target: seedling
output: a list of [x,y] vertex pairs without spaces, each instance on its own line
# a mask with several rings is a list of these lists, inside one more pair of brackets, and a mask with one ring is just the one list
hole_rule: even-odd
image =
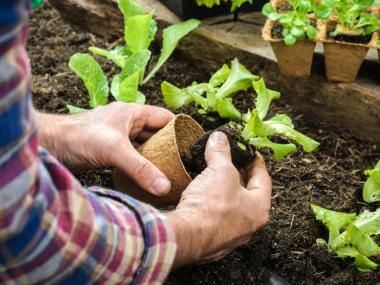
[[[157,24],[153,17],[153,13],[145,13],[142,7],[132,0],[119,0],[118,6],[124,17],[124,34],[125,46],[118,46],[110,51],[95,47],[88,48],[92,53],[106,58],[114,63],[120,70],[119,74],[114,76],[110,88],[108,80],[99,64],[91,55],[79,53],[72,56],[69,63],[70,68],[82,79],[88,92],[90,99],[89,107],[94,108],[100,105],[104,105],[108,103],[109,91],[117,101],[145,104],[145,95],[138,90],[139,86],[149,81],[167,60],[173,52],[179,41],[199,25],[200,21],[193,19],[177,24],[170,26],[163,31],[163,40],[161,53],[159,58],[152,70],[145,76],[146,68],[151,56],[149,48],[156,35],[157,29]],[[71,113],[84,111],[84,109],[68,106]]]
[[365,170],[365,174],[368,175],[368,179],[364,185],[363,194],[363,200],[369,203],[380,201],[380,159],[373,170]]
[[315,11],[315,15],[319,18],[326,18],[332,14],[337,17],[338,24],[335,29],[336,30],[331,31],[330,35],[335,37],[341,34],[348,34],[359,35],[363,36],[370,35],[379,29],[380,29],[380,20],[373,14],[368,12],[368,8],[374,5],[375,0],[325,0],[323,6],[328,8]]
[[178,109],[191,103],[195,103],[199,113],[204,115],[208,113],[218,113],[220,117],[234,120],[238,120],[242,117],[240,113],[233,104],[231,96],[240,91],[245,91],[252,86],[253,80],[257,80],[259,77],[253,74],[235,59],[231,63],[231,68],[226,64],[214,74],[213,74],[208,83],[194,83],[190,86],[181,89],[168,82],[164,81],[161,85],[161,88],[165,103],[169,108]]
[[262,12],[268,19],[277,23],[273,27],[271,33],[273,38],[284,39],[284,41],[287,46],[291,46],[295,44],[297,40],[304,40],[306,39],[315,40],[317,36],[316,21],[311,15],[314,8],[314,0],[290,0],[289,3],[293,9],[283,12],[276,11],[271,2],[264,5]]
[[[196,0],[196,3],[200,6],[206,6],[207,8],[211,8],[215,6],[219,6],[221,3],[221,1],[219,0]],[[251,4],[253,0],[231,0],[231,12],[234,12],[242,5],[247,2]],[[221,0],[224,1],[226,0]]]
[[346,213],[338,212],[322,208],[311,203],[311,208],[317,220],[321,221],[328,229],[329,233],[328,241],[321,238],[317,239],[317,244],[321,246],[326,246],[330,252],[340,258],[354,258],[354,265],[362,272],[375,271],[378,265],[369,257],[380,257],[380,248],[371,236],[380,235],[380,207],[375,212],[365,211],[358,215],[354,213]]
[[[319,146],[318,142],[295,130],[291,118],[283,114],[278,114],[268,120],[265,120],[272,100],[280,98],[280,93],[267,88],[263,79],[256,75],[251,74],[247,69],[236,60],[231,62],[231,71],[226,64],[212,76],[209,83],[195,84],[183,89],[180,89],[168,83],[163,83],[163,91],[165,102],[170,107],[174,106],[178,108],[187,104],[194,102],[202,113],[217,112],[222,116],[228,114],[223,118],[236,119],[236,122],[231,122],[216,129],[225,133],[229,139],[233,163],[239,169],[244,167],[254,158],[254,148],[270,148],[273,152],[276,160],[280,160],[298,149],[294,143],[276,143],[271,141],[270,137],[274,136],[286,138],[301,144],[306,152],[312,152]],[[210,132],[191,146],[191,157],[184,157],[183,160],[186,167],[194,176],[198,174],[205,168],[206,164],[204,160],[204,151]],[[247,90],[251,85],[257,94],[255,102],[255,108],[242,116],[238,110],[233,105],[231,95],[235,92],[243,90]],[[196,93],[195,98],[191,88],[200,88],[200,86],[205,89],[202,94]],[[228,104],[222,104],[220,109],[212,106],[219,106],[218,101],[219,100],[228,100]],[[209,95],[211,89],[213,96]],[[218,94],[224,94],[225,96],[218,96]],[[224,110],[225,106],[229,106]]]

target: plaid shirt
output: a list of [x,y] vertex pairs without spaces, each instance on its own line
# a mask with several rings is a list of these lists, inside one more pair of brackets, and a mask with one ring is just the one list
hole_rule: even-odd
[[30,76],[29,64],[24,44],[27,33],[27,28],[29,5],[26,0],[0,0],[0,284],[159,284],[164,281],[171,267],[175,255],[176,247],[173,231],[165,218],[154,208],[117,192],[97,188],[83,189],[71,173],[45,150],[39,149],[35,126],[31,101]]

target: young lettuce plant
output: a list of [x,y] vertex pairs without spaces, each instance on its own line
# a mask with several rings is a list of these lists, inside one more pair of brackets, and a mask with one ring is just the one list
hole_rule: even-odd
[[274,21],[279,23],[278,29],[281,31],[281,35],[276,35],[273,29],[271,35],[279,38],[283,38],[286,45],[291,46],[295,44],[297,40],[304,40],[306,39],[315,40],[317,35],[316,23],[314,19],[309,16],[313,11],[314,4],[314,0],[290,0],[289,3],[293,9],[285,12],[277,12],[273,6],[270,2],[264,5],[262,11],[263,14],[268,17],[269,20]]
[[195,103],[200,114],[214,113],[218,113],[220,117],[234,120],[238,120],[242,117],[240,113],[233,104],[231,96],[237,92],[241,91],[245,91],[252,86],[252,82],[260,77],[253,74],[236,59],[234,59],[231,63],[230,67],[226,64],[214,74],[213,74],[208,83],[193,83],[192,85],[185,88],[179,88],[168,82],[164,81],[161,85],[161,89],[165,103],[169,108],[178,109],[191,103]]
[[330,210],[311,204],[311,208],[317,220],[321,221],[327,228],[329,232],[328,242],[322,238],[317,239],[317,244],[321,246],[327,246],[329,252],[335,255],[339,258],[354,258],[354,264],[361,272],[375,271],[378,265],[369,257],[380,257],[380,247],[376,243],[372,237],[380,234],[380,208],[373,212],[365,211],[358,215],[354,213],[343,213]]
[[241,134],[245,141],[257,148],[268,148],[272,150],[276,160],[280,160],[286,156],[294,153],[297,149],[296,145],[292,143],[276,143],[270,140],[270,136],[278,136],[286,138],[296,142],[301,145],[306,152],[313,152],[319,145],[319,143],[311,138],[295,130],[291,118],[284,114],[277,114],[270,119],[265,120],[272,100],[278,99],[280,97],[280,93],[267,88],[263,79],[253,82],[253,87],[257,94],[255,109],[247,113],[243,117],[243,129]]
[[[104,57],[112,62],[120,69],[120,73],[114,76],[110,87],[107,79],[101,67],[93,57],[87,54],[78,53],[72,56],[69,63],[69,67],[82,79],[89,94],[90,100],[90,108],[94,108],[108,103],[109,91],[117,101],[145,104],[145,97],[137,88],[151,79],[167,60],[173,52],[179,41],[194,29],[199,26],[200,21],[193,19],[177,24],[165,28],[163,32],[163,42],[160,57],[151,71],[145,76],[146,68],[151,56],[149,48],[156,35],[157,29],[157,24],[153,17],[153,13],[145,13],[142,7],[132,0],[119,0],[118,6],[124,17],[124,34],[125,46],[118,46],[110,51],[95,47],[90,47],[89,50],[94,54]],[[79,112],[84,110],[69,105],[70,112]]]
[[368,203],[376,202],[380,201],[380,159],[373,170],[365,170],[365,174],[368,175],[368,179],[364,185],[363,192],[363,200],[367,202]]
[[331,36],[336,36],[344,33],[348,31],[353,31],[358,33],[363,36],[370,35],[380,29],[380,20],[373,14],[367,10],[375,4],[375,0],[325,0],[322,7],[325,7],[325,9],[315,9],[315,15],[319,18],[326,18],[332,14],[336,15],[338,20],[338,24],[335,30],[331,32]]
[[[221,3],[221,1],[219,0],[196,0],[197,5],[200,6],[204,6],[208,8],[211,8],[215,6],[219,6]],[[231,10],[232,14],[234,12],[245,3],[249,3],[252,4],[253,0],[231,0]],[[227,1],[222,0],[225,2]]]

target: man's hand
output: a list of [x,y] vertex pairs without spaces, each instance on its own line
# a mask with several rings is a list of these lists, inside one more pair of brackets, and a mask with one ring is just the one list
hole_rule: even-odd
[[211,135],[206,148],[206,159],[208,167],[192,182],[184,192],[181,200],[175,211],[166,214],[173,226],[176,234],[178,246],[175,267],[196,262],[206,262],[220,259],[230,252],[234,248],[249,241],[253,233],[265,225],[268,221],[271,202],[271,180],[262,157],[258,154],[256,159],[241,176],[233,166],[228,141],[225,135],[220,132],[216,132]]
[[143,106],[135,104],[113,103],[84,113],[73,115],[50,115],[37,113],[37,127],[40,144],[46,148],[63,163],[73,170],[79,170],[102,167],[116,167],[122,170],[139,184],[143,188],[155,195],[164,195],[170,190],[171,186],[170,182],[160,170],[136,151],[135,147],[143,142],[159,129],[163,127],[174,118],[174,114],[162,108],[151,106]]

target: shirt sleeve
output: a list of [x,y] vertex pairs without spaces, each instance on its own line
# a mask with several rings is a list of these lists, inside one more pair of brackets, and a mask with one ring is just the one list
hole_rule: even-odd
[[29,64],[24,44],[29,6],[26,0],[0,0],[0,284],[162,284],[169,272],[175,256],[176,248],[174,233],[171,226],[162,214],[152,207],[117,192],[98,188],[83,189],[71,173],[45,150],[39,149],[31,103],[30,76]]

